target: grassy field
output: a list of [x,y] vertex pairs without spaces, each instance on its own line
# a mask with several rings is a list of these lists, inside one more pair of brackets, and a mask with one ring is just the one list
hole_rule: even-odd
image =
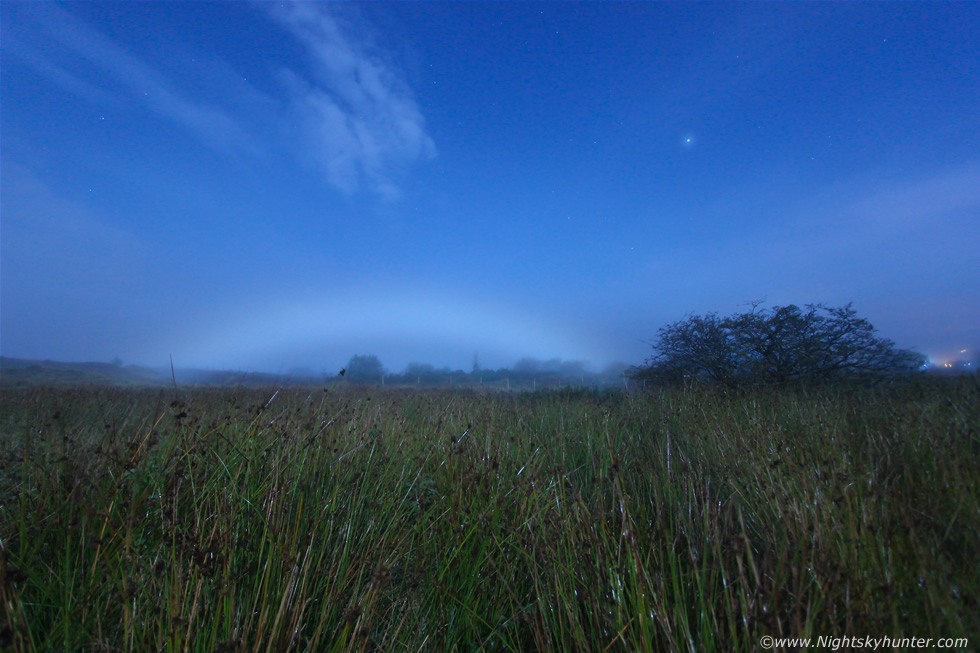
[[0,389],[0,646],[16,650],[197,651],[509,651],[758,650],[761,636],[968,637],[974,647],[980,634],[980,384],[975,377],[886,387],[733,393],[683,389],[638,393],[569,391],[532,394],[321,388],[262,390]]

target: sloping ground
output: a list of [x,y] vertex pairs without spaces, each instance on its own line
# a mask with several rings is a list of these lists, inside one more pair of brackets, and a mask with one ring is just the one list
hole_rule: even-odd
[[0,386],[77,386],[81,385],[138,386],[163,386],[173,384],[175,375],[178,385],[227,386],[254,386],[299,385],[322,383],[322,379],[265,373],[216,370],[177,369],[174,376],[169,369],[161,370],[132,365],[125,366],[99,362],[74,362],[44,361],[0,357]]
[[42,361],[0,357],[0,383],[7,385],[77,385],[96,384],[129,386],[134,385],[163,385],[169,380],[162,373],[148,368],[137,366],[125,366],[96,362],[63,362],[46,360]]

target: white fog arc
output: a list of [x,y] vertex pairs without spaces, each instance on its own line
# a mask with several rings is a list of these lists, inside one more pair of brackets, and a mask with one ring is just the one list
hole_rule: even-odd
[[600,364],[607,357],[581,332],[573,319],[550,316],[530,308],[508,306],[500,302],[418,289],[386,292],[316,293],[285,299],[255,302],[227,313],[191,337],[191,343],[183,349],[183,366],[274,371],[294,366],[322,369],[343,364],[353,354],[377,354],[388,369],[399,372],[408,362],[417,361],[468,369],[476,353],[483,365],[489,367],[508,366],[525,355],[543,359],[559,358]]

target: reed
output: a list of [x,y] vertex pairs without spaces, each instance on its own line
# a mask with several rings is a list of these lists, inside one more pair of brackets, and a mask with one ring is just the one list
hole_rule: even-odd
[[760,637],[861,636],[978,637],[978,540],[980,536],[980,385],[974,377],[885,387],[761,390],[743,395],[703,389],[666,389],[645,393],[575,391],[523,394],[377,389],[182,389],[171,391],[98,388],[0,390],[0,644],[18,650],[364,651],[368,650],[757,651]]

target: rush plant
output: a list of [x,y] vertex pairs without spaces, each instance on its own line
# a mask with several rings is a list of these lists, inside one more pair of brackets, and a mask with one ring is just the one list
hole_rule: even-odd
[[980,538],[980,387],[974,377],[842,390],[830,386],[807,392],[768,388],[739,394],[711,388],[664,388],[651,393],[569,391],[531,394],[345,389],[206,390],[35,389],[3,389],[0,401],[0,646],[20,650],[362,651],[371,650],[756,651],[761,637],[869,636],[980,637],[978,549]]

